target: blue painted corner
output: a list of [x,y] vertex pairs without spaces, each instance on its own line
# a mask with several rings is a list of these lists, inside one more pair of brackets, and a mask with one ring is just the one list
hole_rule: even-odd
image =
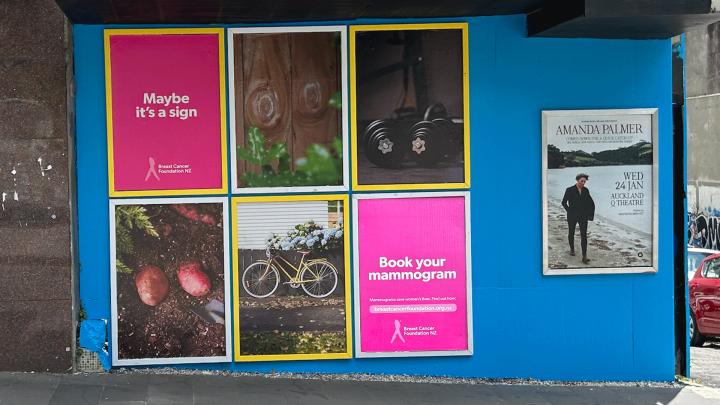
[[107,322],[103,320],[83,320],[80,325],[80,330],[79,343],[82,348],[97,352],[101,351],[105,345],[107,340]]

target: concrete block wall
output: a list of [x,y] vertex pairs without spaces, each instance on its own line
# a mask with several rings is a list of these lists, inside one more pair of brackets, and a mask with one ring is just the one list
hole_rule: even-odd
[[0,5],[0,333],[0,371],[72,371],[74,351],[72,292],[71,218],[69,161],[68,98],[67,60],[70,32],[63,14],[52,0],[1,0]]

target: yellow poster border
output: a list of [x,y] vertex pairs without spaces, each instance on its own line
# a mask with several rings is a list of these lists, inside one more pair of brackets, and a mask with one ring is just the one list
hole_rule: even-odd
[[[351,144],[353,148],[352,171],[352,190],[363,191],[394,190],[400,191],[407,190],[466,189],[470,188],[470,144],[469,101],[469,62],[468,39],[468,24],[464,22],[457,23],[438,23],[404,24],[356,25],[349,27],[350,82],[351,98]],[[357,125],[357,112],[356,51],[355,34],[359,32],[373,31],[424,30],[430,30],[448,29],[460,29],[462,33],[463,63],[463,114],[464,134],[463,138],[464,146],[464,182],[452,183],[416,183],[386,184],[358,184],[358,178],[357,153],[356,155],[358,134]]]
[[[352,326],[352,307],[351,284],[350,241],[348,229],[350,222],[350,211],[349,196],[345,194],[317,194],[311,195],[252,196],[238,197],[231,197],[232,240],[231,244],[233,265],[232,270],[233,292],[233,331],[234,361],[239,362],[298,360],[313,360],[346,359],[352,358],[353,349],[352,342],[353,337]],[[238,248],[238,236],[237,213],[238,204],[252,202],[287,202],[290,201],[343,201],[343,247],[345,302],[345,318],[346,352],[342,353],[310,354],[258,355],[240,355],[239,288],[239,282],[240,272],[238,268],[239,263]]]
[[[104,50],[106,105],[107,142],[108,170],[108,189],[110,197],[136,197],[140,196],[151,197],[157,196],[200,195],[208,195],[227,194],[228,190],[227,167],[227,117],[225,50],[225,28],[165,28],[157,29],[152,28],[148,29],[104,29]],[[114,35],[169,35],[191,34],[216,34],[218,38],[220,114],[221,158],[221,188],[195,189],[140,190],[115,190],[112,106],[112,83],[110,45],[110,37]]]

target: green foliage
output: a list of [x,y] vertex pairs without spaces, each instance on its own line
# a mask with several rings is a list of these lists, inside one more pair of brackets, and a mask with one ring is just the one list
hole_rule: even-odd
[[243,173],[244,184],[249,187],[303,186],[316,185],[331,185],[342,184],[342,139],[334,138],[331,151],[321,144],[312,144],[307,148],[305,156],[296,160],[296,168],[294,172],[290,168],[290,157],[286,143],[275,143],[266,148],[266,138],[257,127],[248,128],[247,148],[237,147],[237,157],[261,168],[260,173],[248,172]]
[[[590,153],[581,150],[561,152],[564,166],[569,167],[604,166],[623,165],[639,165],[652,164],[652,144],[646,141],[641,141],[630,146]],[[553,168],[550,164],[548,168]]]
[[120,273],[128,274],[132,274],[132,270],[128,267],[121,261],[118,259],[116,259],[116,271]]
[[335,108],[339,110],[342,106],[342,99],[341,92],[334,92],[330,98],[328,103],[330,107]]
[[[247,147],[237,147],[237,158],[261,168],[260,173],[248,172],[243,173],[243,179],[246,186],[251,187],[306,186],[336,185],[341,184],[343,171],[342,160],[342,139],[338,137],[333,138],[331,150],[320,144],[312,144],[305,150],[305,156],[298,158],[295,162],[295,171],[290,170],[290,157],[286,143],[274,143],[266,149],[266,138],[259,128],[252,126],[247,130]],[[342,106],[342,97],[341,92],[334,92],[328,100],[329,107],[340,110]]]
[[84,308],[84,306],[81,301],[79,305],[78,320],[79,321],[78,325],[79,327],[79,323],[87,319],[87,313]]
[[291,354],[311,354],[342,353],[346,352],[346,337],[344,332],[324,332],[320,331],[316,332],[295,332],[274,330],[267,332],[253,332],[241,333],[240,338],[240,346],[241,354],[248,355]]
[[547,145],[547,163],[549,169],[559,168],[563,166],[565,162],[564,157],[562,153],[559,148],[553,145]]
[[271,164],[275,161],[288,154],[287,145],[282,143],[275,143],[268,149],[265,148],[265,137],[258,127],[252,126],[247,130],[247,148],[238,147],[237,154],[238,158],[259,166],[265,171],[273,171]]
[[133,231],[140,231],[149,236],[159,238],[159,234],[155,229],[144,207],[136,205],[124,205],[116,207],[115,216],[116,240],[116,271],[123,273],[132,273],[131,269],[125,265],[121,258],[125,259],[133,253],[134,249],[134,243],[132,235]]

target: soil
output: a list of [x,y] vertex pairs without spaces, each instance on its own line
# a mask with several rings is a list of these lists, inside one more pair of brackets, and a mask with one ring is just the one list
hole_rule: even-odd
[[[119,258],[135,272],[143,265],[152,264],[163,270],[169,281],[170,288],[167,296],[158,306],[145,305],[139,298],[132,274],[117,273],[118,344],[119,359],[198,357],[224,356],[226,352],[225,326],[218,323],[209,323],[193,313],[191,309],[203,306],[214,299],[224,303],[224,260],[222,204],[215,203],[191,204],[201,213],[208,214],[214,218],[217,225],[211,225],[200,220],[192,220],[179,214],[171,205],[145,205],[147,213],[160,238],[149,236],[140,231],[133,232],[134,250],[132,257]],[[213,284],[207,296],[194,297],[184,291],[179,284],[176,272],[180,264],[192,260],[199,261]]]

